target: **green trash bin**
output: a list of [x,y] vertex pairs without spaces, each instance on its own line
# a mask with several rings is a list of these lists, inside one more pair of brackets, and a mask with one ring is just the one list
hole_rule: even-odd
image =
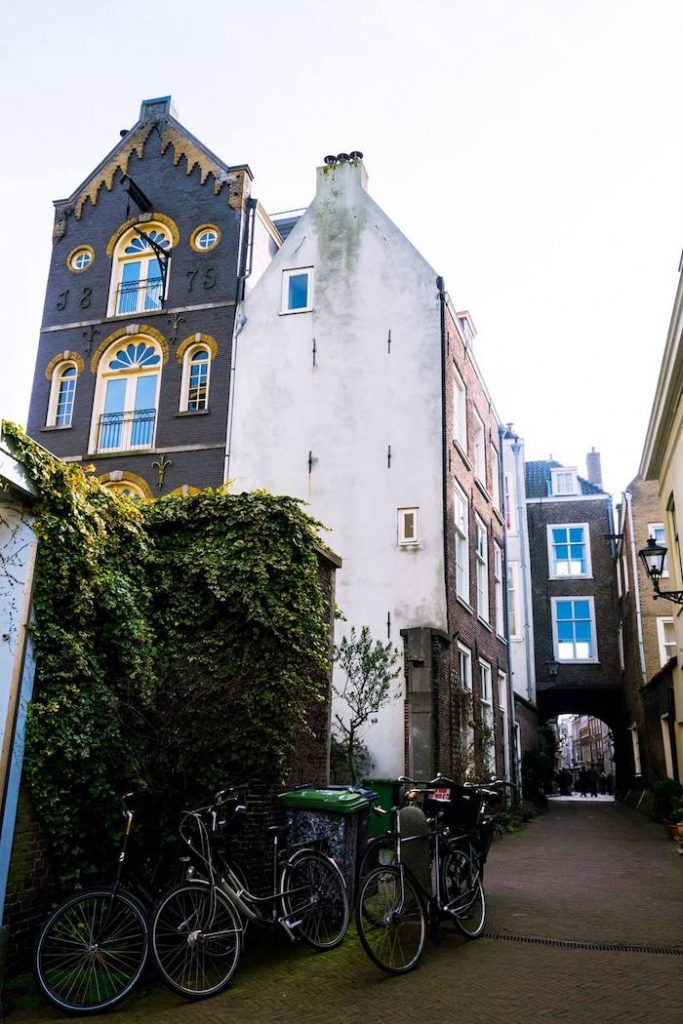
[[366,846],[368,834],[368,819],[370,806],[376,797],[375,792],[357,787],[344,786],[315,787],[306,785],[280,794],[275,802],[286,811],[291,824],[290,842],[294,844],[323,840],[342,871],[349,890],[349,897],[353,900],[358,861]]
[[372,839],[381,837],[392,828],[394,819],[390,812],[392,808],[398,805],[400,801],[400,791],[403,785],[394,778],[388,778],[376,779],[368,778],[362,780],[363,786],[376,793],[379,798],[373,803],[388,813],[384,815],[369,814],[368,838]]

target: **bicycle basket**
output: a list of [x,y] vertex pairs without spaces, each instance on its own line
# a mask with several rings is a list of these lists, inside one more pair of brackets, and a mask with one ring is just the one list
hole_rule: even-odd
[[445,825],[463,829],[471,829],[477,824],[484,801],[484,797],[478,790],[458,785],[434,789],[433,794],[425,801],[425,810],[430,816],[438,814]]

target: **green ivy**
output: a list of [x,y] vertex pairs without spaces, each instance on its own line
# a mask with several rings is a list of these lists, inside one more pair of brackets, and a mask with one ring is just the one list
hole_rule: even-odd
[[3,431],[38,492],[35,529],[40,543],[35,577],[33,634],[37,659],[35,696],[28,715],[25,773],[37,811],[46,825],[62,881],[76,881],[111,864],[111,847],[102,838],[120,831],[119,796],[129,788],[146,788],[153,794],[160,821],[169,825],[183,806],[208,799],[217,788],[250,774],[283,783],[290,752],[306,735],[311,712],[326,692],[329,667],[329,625],[318,580],[319,526],[295,499],[258,492],[230,496],[222,489],[140,503],[106,491],[74,465],[62,463],[28,439],[18,427],[5,423]]

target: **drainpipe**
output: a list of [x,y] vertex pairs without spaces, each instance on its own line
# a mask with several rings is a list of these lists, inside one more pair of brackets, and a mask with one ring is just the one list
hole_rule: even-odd
[[[244,284],[247,277],[251,274],[253,258],[253,239],[255,215],[257,200],[249,196],[246,203],[246,212],[241,215],[238,245],[237,278],[235,298],[235,308],[231,346],[231,361],[229,383],[228,414],[225,450],[223,482],[229,480],[232,430],[234,418],[234,402],[238,337],[245,322],[241,304],[244,298]],[[247,244],[245,249],[245,234],[247,238]]]
[[643,632],[637,555],[634,531],[634,526],[632,506],[632,496],[630,492],[624,492],[629,528],[632,570],[636,614],[638,642],[642,684],[647,685],[647,679]]
[[446,619],[447,629],[450,633],[449,612],[448,571],[448,466],[447,431],[446,390],[446,364],[447,360],[446,347],[445,313],[446,297],[443,277],[437,276],[436,283],[439,299],[441,350],[441,392],[442,430],[442,486],[443,546],[444,569],[443,578],[446,600]]
[[[503,603],[504,633],[508,655],[506,680],[508,709],[509,708],[507,745],[508,754],[507,763],[505,767],[506,781],[510,781],[511,762],[516,752],[516,734],[517,726],[515,710],[513,678],[510,653],[509,613],[508,590],[508,538],[507,529],[504,529],[503,562]],[[502,511],[505,516],[505,498],[504,441],[507,430],[500,424],[498,428],[499,443],[498,476],[499,476],[498,489],[499,498],[502,498]],[[519,773],[515,769],[515,779]]]

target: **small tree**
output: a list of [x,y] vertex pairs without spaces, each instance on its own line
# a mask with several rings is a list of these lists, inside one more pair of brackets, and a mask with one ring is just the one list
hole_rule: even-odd
[[368,763],[368,753],[362,735],[368,725],[377,721],[373,716],[400,696],[400,687],[392,692],[392,682],[399,674],[399,652],[392,643],[373,642],[369,627],[363,626],[359,635],[352,626],[349,637],[343,637],[340,644],[335,647],[334,660],[345,673],[344,685],[332,687],[334,694],[345,702],[349,713],[347,717],[335,712],[336,746],[343,749],[351,783],[356,784],[363,765]]

